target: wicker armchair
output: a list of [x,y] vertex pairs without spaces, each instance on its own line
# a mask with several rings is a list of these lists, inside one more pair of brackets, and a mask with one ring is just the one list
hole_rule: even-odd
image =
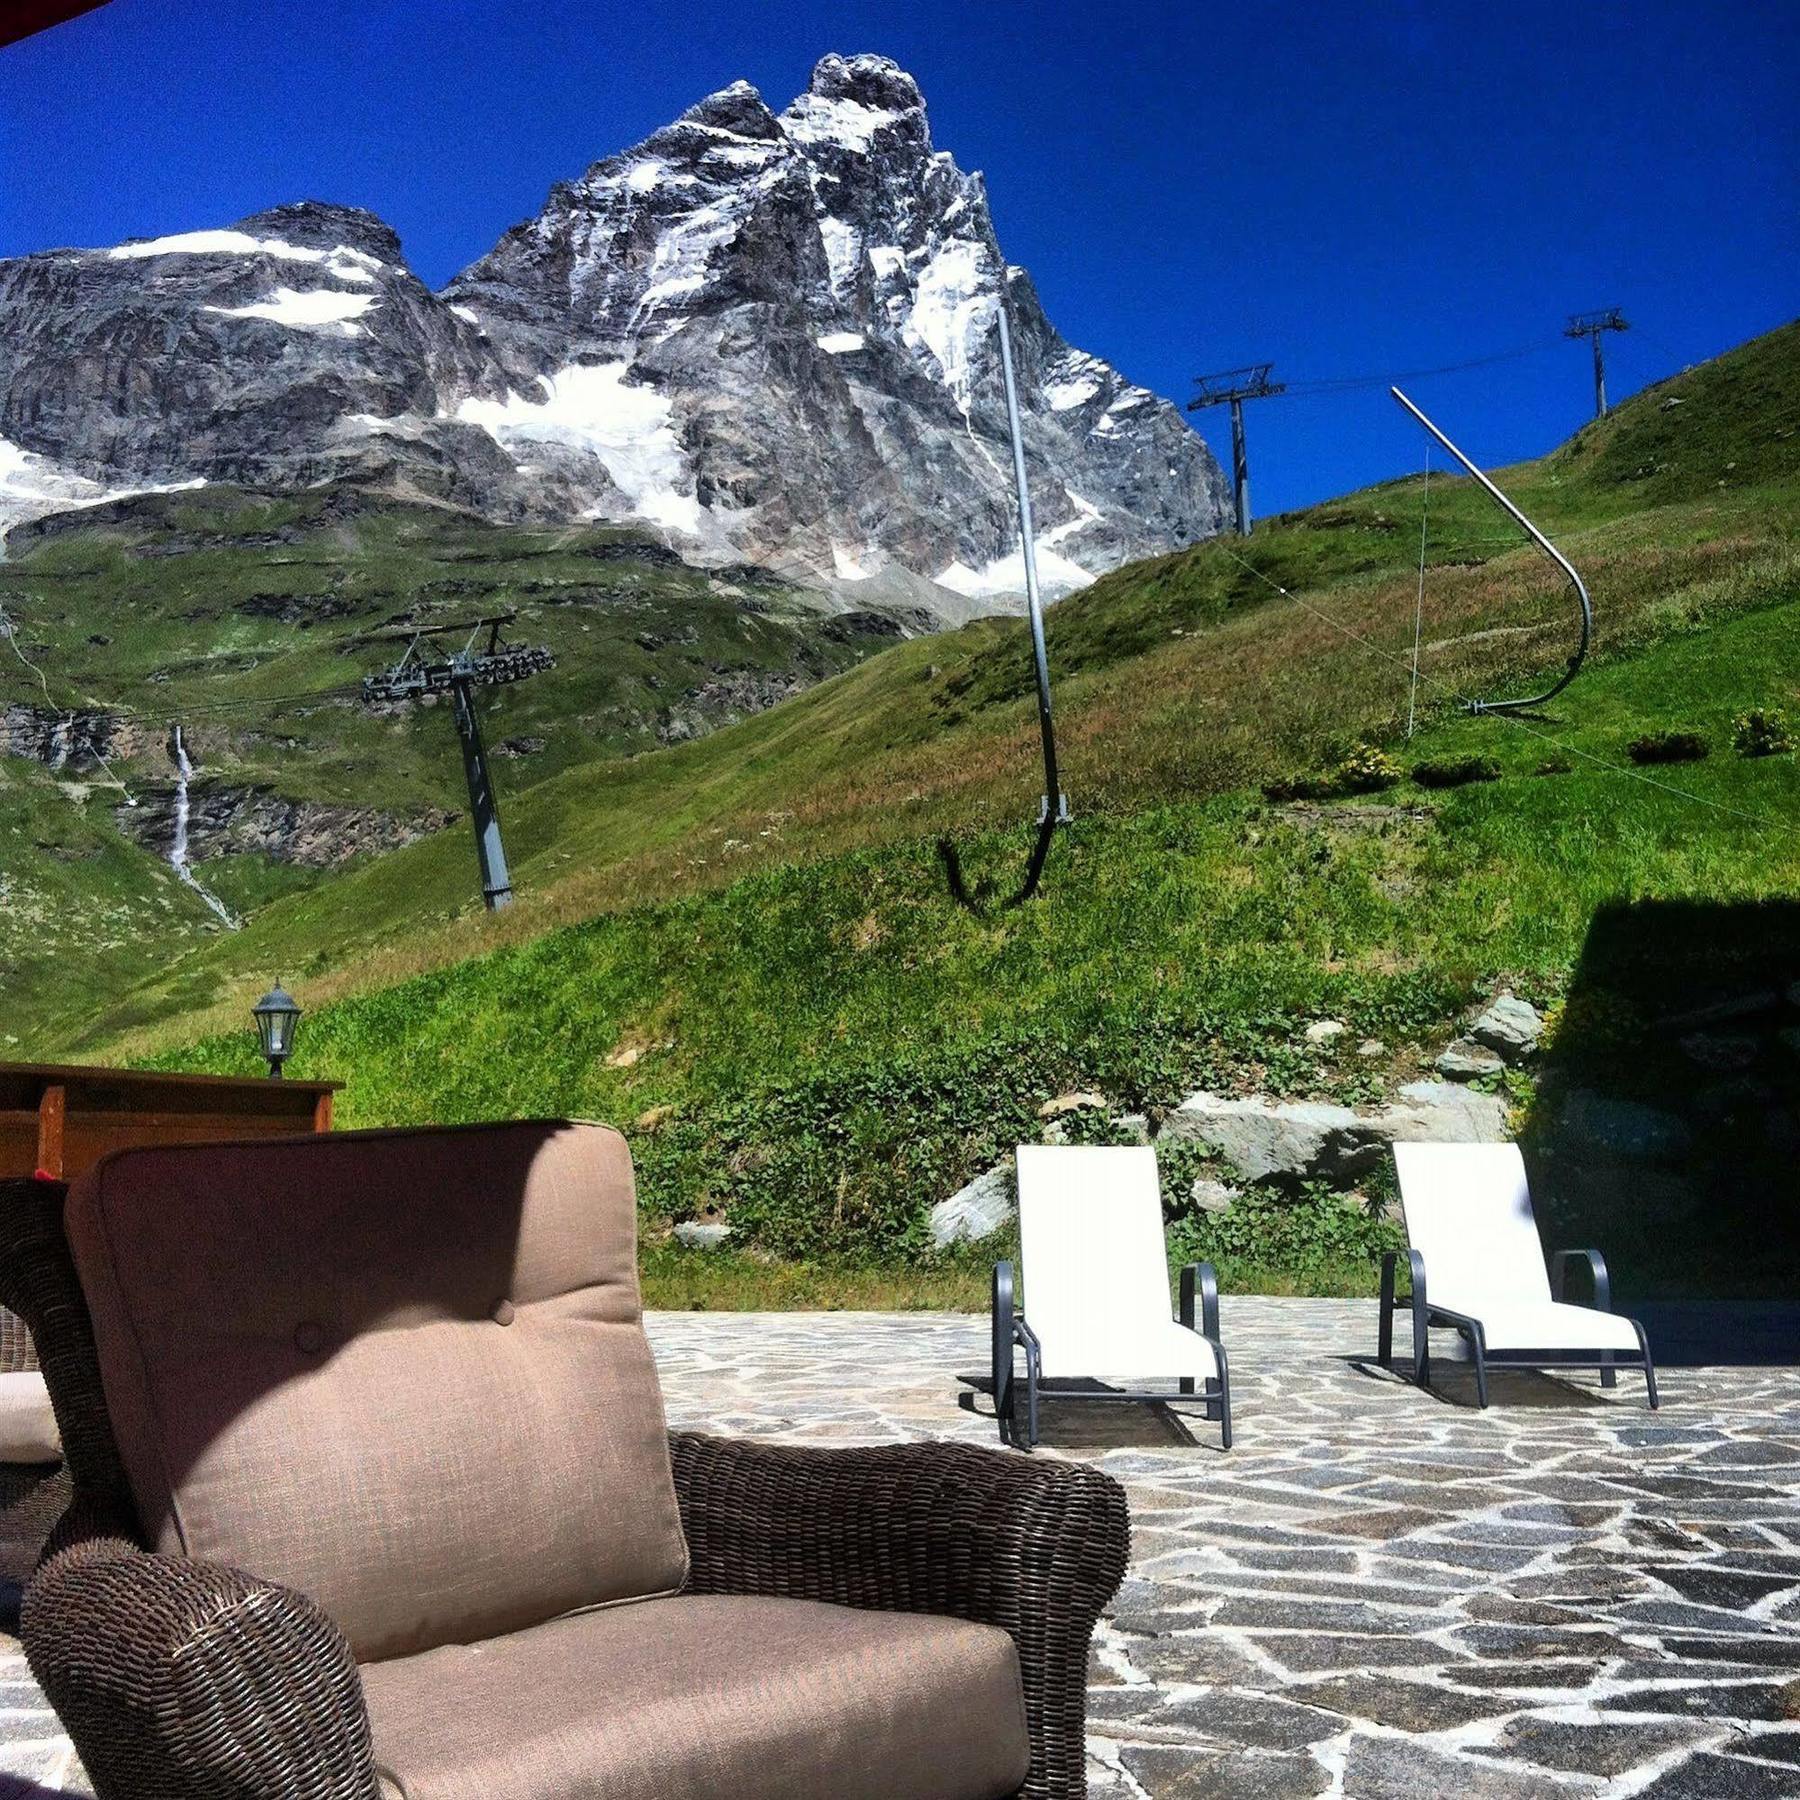
[[[103,1800],[656,1800],[795,1795],[801,1800],[1018,1799],[1084,1794],[1086,1662],[1091,1629],[1124,1573],[1128,1527],[1123,1491],[1101,1472],[949,1443],[811,1450],[666,1431],[636,1304],[629,1161],[615,1133],[553,1124],[123,1153],[84,1179],[64,1208],[60,1184],[35,1183],[0,1204],[0,1297],[31,1324],[57,1410],[75,1495],[25,1593],[24,1647]],[[457,1491],[449,1474],[482,1445],[530,1435],[533,1388],[508,1416],[484,1406],[463,1417],[446,1396],[419,1408],[408,1359],[435,1342],[453,1357],[432,1370],[432,1396],[538,1353],[534,1332],[555,1358],[533,1367],[555,1401],[556,1432],[500,1482]],[[473,1305],[485,1226],[478,1191],[520,1156],[531,1165],[501,1300]],[[205,1320],[177,1303],[187,1264],[136,1233],[149,1222],[242,1277]],[[405,1414],[390,1442],[340,1430],[299,1443],[308,1421],[365,1405],[368,1435]],[[359,1242],[314,1279],[324,1220],[347,1220]],[[418,1257],[455,1246],[458,1268],[398,1267],[387,1254],[402,1237]],[[366,1292],[346,1301],[347,1271],[376,1246],[385,1252]],[[444,1472],[443,1489],[415,1505],[424,1466]],[[583,1416],[567,1398],[597,1382],[606,1392]],[[255,1377],[232,1387],[234,1345]],[[618,1466],[637,1469],[633,1487],[606,1486]],[[283,1260],[312,1234],[312,1261]],[[580,1359],[581,1389],[556,1386]],[[291,1476],[299,1512],[278,1504]],[[657,1469],[674,1505],[661,1517]]]
[[[70,1502],[70,1481],[61,1461],[12,1462],[9,1452],[0,1451],[0,1627],[16,1625],[20,1592],[39,1555],[50,1530]],[[34,1343],[22,1317],[0,1306],[0,1376],[22,1376],[40,1369]],[[17,1184],[0,1182],[0,1205],[5,1204],[4,1191]]]

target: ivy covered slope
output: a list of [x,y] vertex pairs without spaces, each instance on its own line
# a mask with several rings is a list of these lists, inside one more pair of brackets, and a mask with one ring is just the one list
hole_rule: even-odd
[[[1195,1087],[1370,1102],[1427,1068],[1469,1005],[1501,983],[1559,1015],[1558,1045],[1651,1086],[1684,1078],[1640,1049],[1658,995],[1594,1000],[1595,923],[1659,903],[1701,907],[1721,956],[1782,931],[1800,868],[1795,757],[1737,755],[1733,721],[1752,708],[1800,713],[1800,331],[1790,327],[1642,394],[1547,457],[1501,477],[1587,574],[1599,610],[1595,655],[1579,683],[1541,716],[1469,718],[1455,695],[1502,693],[1561,665],[1571,642],[1568,609],[1554,574],[1465,483],[1413,477],[1261,526],[1249,545],[1211,544],[1121,570],[1055,608],[1050,634],[1066,775],[1079,821],[1059,838],[1040,902],[982,920],[948,902],[930,838],[954,830],[967,866],[1005,883],[1019,868],[1038,785],[1024,636],[1008,621],[899,645],[752,720],[653,754],[580,765],[507,799],[520,904],[495,920],[471,910],[468,844],[443,832],[277,903],[83,1018],[36,1027],[41,1047],[222,1069],[251,1066],[242,1008],[276,967],[310,1004],[298,1066],[347,1078],[347,1123],[567,1112],[636,1123],[648,1236],[701,1213],[729,1218],[745,1254],[650,1253],[662,1295],[975,1298],[976,1273],[925,1253],[927,1206],[1043,1128],[1042,1104],[1075,1089],[1153,1117]],[[1331,1195],[1254,1196],[1223,1215],[1193,1212],[1187,1150],[1165,1172],[1182,1248],[1223,1252],[1226,1281],[1348,1289],[1368,1280],[1364,1251],[1385,1229]],[[1353,751],[1366,768],[1389,757],[1403,777],[1380,792],[1272,802],[1301,775],[1328,791]],[[1419,731],[1404,740],[1421,508],[1430,513]],[[1640,769],[1628,746],[1676,730],[1705,740],[1706,760]],[[1471,762],[1498,779],[1423,786],[1405,771]],[[1537,1110],[1531,1076],[1507,1076],[1526,1125]],[[1348,1029],[1322,1047],[1303,1028],[1327,1016]]]

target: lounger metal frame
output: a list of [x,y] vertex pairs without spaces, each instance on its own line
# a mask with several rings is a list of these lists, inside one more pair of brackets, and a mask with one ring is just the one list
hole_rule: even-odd
[[[992,1285],[992,1382],[1000,1441],[1029,1451],[1038,1441],[1039,1399],[1152,1403],[1166,1406],[1196,1392],[1194,1378],[1181,1376],[1175,1393],[1109,1387],[1073,1387],[1070,1378],[1045,1378],[1042,1374],[1042,1345],[1015,1301],[1014,1268],[1009,1260],[995,1263]],[[1180,1274],[1180,1324],[1211,1344],[1219,1376],[1203,1383],[1204,1418],[1221,1424],[1221,1449],[1232,1447],[1232,1430],[1228,1359],[1219,1335],[1219,1308],[1216,1270],[1209,1261],[1185,1266]],[[1016,1418],[1019,1382],[1015,1367],[1015,1350],[1025,1353],[1024,1397],[1025,1425],[1021,1435]],[[1196,1326],[1196,1299],[1200,1318]]]
[[[1616,1368],[1642,1366],[1650,1410],[1660,1407],[1655,1370],[1642,1324],[1627,1318],[1638,1340],[1638,1359],[1634,1362],[1629,1351],[1488,1350],[1481,1320],[1429,1303],[1423,1252],[1389,1250],[1381,1254],[1380,1304],[1377,1361],[1384,1367],[1392,1369],[1393,1318],[1401,1303],[1409,1305],[1413,1321],[1413,1378],[1421,1388],[1430,1388],[1429,1328],[1434,1325],[1455,1329],[1471,1347],[1479,1406],[1489,1405],[1487,1374],[1489,1367],[1553,1370],[1599,1368],[1602,1388],[1616,1386]],[[1582,1257],[1588,1262],[1593,1283],[1593,1310],[1611,1314],[1609,1274],[1603,1257],[1597,1249],[1558,1250],[1549,1261],[1552,1299],[1562,1303],[1569,1261]],[[1396,1266],[1403,1255],[1409,1260],[1410,1293],[1396,1298]]]

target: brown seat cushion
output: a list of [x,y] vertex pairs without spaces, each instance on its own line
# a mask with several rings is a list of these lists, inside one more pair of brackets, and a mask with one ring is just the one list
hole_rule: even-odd
[[377,1760],[388,1800],[998,1800],[1021,1788],[1030,1762],[1018,1662],[1012,1639],[995,1628],[945,1618],[863,1611],[800,1600],[683,1595],[569,1617],[497,1640],[433,1651],[363,1670]]
[[108,1406],[147,1537],[158,1548],[243,1567],[314,1596],[365,1660],[498,1635],[583,1607],[677,1590],[687,1569],[657,1378],[642,1324],[635,1266],[635,1197],[626,1144],[608,1128],[549,1122],[128,1150],[106,1158],[69,1192],[65,1218],[94,1324]]

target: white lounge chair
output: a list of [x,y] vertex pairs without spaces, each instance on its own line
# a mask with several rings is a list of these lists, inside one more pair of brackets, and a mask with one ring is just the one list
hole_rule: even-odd
[[[1602,1386],[1614,1387],[1618,1362],[1643,1367],[1651,1409],[1659,1405],[1654,1368],[1641,1324],[1610,1311],[1610,1286],[1605,1261],[1598,1250],[1560,1250],[1551,1258],[1548,1276],[1521,1153],[1515,1144],[1398,1143],[1393,1146],[1410,1249],[1383,1254],[1378,1359],[1391,1368],[1396,1266],[1403,1255],[1410,1265],[1414,1375],[1421,1387],[1430,1383],[1429,1326],[1453,1327],[1471,1345],[1479,1404],[1488,1405],[1487,1370],[1497,1365],[1538,1369],[1600,1368]],[[1578,1257],[1589,1262],[1594,1298],[1591,1307],[1563,1301],[1567,1264]]]
[[[1002,1441],[1017,1442],[1015,1351],[1024,1352],[1025,1448],[1037,1443],[1038,1398],[1168,1402],[1202,1385],[1205,1417],[1220,1422],[1223,1448],[1232,1442],[1228,1365],[1219,1334],[1216,1273],[1208,1262],[1182,1270],[1179,1323],[1171,1313],[1156,1155],[1149,1147],[1019,1146],[1017,1154],[1019,1216],[1027,1311],[1017,1306],[1011,1262],[996,1263],[993,1282],[992,1363],[995,1402]],[[1145,1391],[1144,1381],[1174,1382],[1174,1391]]]

